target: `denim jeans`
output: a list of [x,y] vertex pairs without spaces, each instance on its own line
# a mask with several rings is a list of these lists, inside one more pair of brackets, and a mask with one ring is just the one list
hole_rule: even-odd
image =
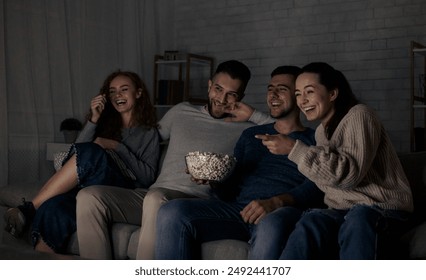
[[35,246],[41,236],[45,243],[57,253],[66,253],[69,239],[76,230],[76,196],[79,189],[74,189],[67,193],[56,196],[46,201],[37,209],[35,217],[34,217],[31,235],[33,246]]
[[76,154],[77,171],[79,184],[76,188],[67,193],[56,196],[47,200],[37,209],[32,226],[32,240],[34,247],[41,236],[45,243],[57,253],[65,253],[67,246],[69,237],[76,231],[76,196],[78,191],[85,186],[96,185],[112,185],[120,187],[133,189],[135,187],[134,182],[122,175],[115,163],[104,150],[98,145],[91,142],[79,143],[73,145],[68,157],[64,162],[74,153]]
[[359,260],[378,259],[379,238],[386,238],[390,236],[397,236],[397,232],[401,230],[410,217],[409,213],[403,211],[389,210],[384,210],[374,206],[357,205],[348,210],[324,209],[315,209],[309,210],[301,217],[289,239],[280,259],[326,259]]
[[251,246],[249,254],[249,259],[255,259],[274,260],[279,258],[287,242],[289,236],[294,229],[295,225],[303,213],[302,210],[292,207],[281,207],[263,217],[252,232],[252,236],[249,242]]
[[[274,212],[262,218],[258,226],[251,225],[244,222],[240,213],[244,206],[236,203],[229,203],[216,199],[175,199],[163,205],[159,211],[157,221],[157,240],[155,248],[155,259],[201,259],[201,244],[204,242],[223,239],[235,239],[244,241],[248,241],[252,235],[253,237],[250,242],[254,251],[249,255],[254,258],[277,258],[282,249],[278,249],[274,248],[277,244],[285,244],[286,237],[293,227],[302,211],[292,208],[280,208],[281,211]],[[267,246],[274,249],[274,252],[270,252],[260,249]],[[281,223],[276,221],[287,221],[292,225],[286,228],[287,222]],[[293,218],[284,219],[288,215],[294,215]],[[277,230],[273,230],[276,225],[281,225]],[[286,234],[281,235],[282,232]],[[279,219],[275,220],[274,217]]]
[[111,156],[100,146],[91,142],[86,142],[84,143],[76,143],[72,145],[68,158],[64,162],[68,160],[71,155],[75,153],[77,166],[78,182],[79,187],[84,187],[94,185],[109,185],[134,189],[135,187],[135,182],[124,176]]

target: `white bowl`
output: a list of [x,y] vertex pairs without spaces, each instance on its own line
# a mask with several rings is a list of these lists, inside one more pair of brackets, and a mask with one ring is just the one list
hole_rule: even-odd
[[236,160],[233,156],[215,153],[207,152],[202,152],[196,151],[194,152],[189,152],[185,157],[187,167],[190,174],[196,179],[202,180],[217,181],[222,181],[227,178],[228,175],[232,173],[233,169],[235,166]]

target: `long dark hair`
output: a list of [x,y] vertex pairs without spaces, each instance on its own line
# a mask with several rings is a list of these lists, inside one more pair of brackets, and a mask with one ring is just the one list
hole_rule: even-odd
[[330,139],[338,125],[343,118],[353,106],[357,105],[359,102],[354,94],[348,81],[341,71],[338,71],[328,64],[323,62],[314,62],[309,64],[308,64],[302,68],[302,73],[306,72],[310,73],[314,73],[319,75],[319,80],[320,84],[324,85],[329,92],[335,89],[339,90],[338,91],[338,95],[334,102],[335,102],[334,106],[335,112],[331,118],[325,126],[326,134],[327,138]]
[[[104,109],[97,123],[97,129],[96,127],[95,137],[103,137],[120,141],[121,139],[121,135],[122,121],[120,113],[116,111],[110,100],[109,91],[111,81],[118,76],[124,76],[129,78],[132,82],[136,90],[140,90],[141,96],[136,101],[134,109],[132,113],[132,126],[145,126],[149,128],[157,127],[157,122],[155,108],[152,104],[146,87],[141,78],[134,72],[118,70],[110,74],[104,81],[99,94],[104,94],[107,99]],[[87,118],[89,121],[92,115],[90,110]]]

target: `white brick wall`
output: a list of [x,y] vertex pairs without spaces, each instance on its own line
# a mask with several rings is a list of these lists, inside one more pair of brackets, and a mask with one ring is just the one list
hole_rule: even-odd
[[277,66],[285,64],[292,64],[300,66],[312,61],[325,61],[344,72],[351,83],[356,94],[362,101],[376,109],[399,152],[409,151],[409,48],[411,39],[426,44],[426,1],[422,0],[291,0],[264,0],[260,1],[250,0],[175,0],[174,45],[179,50],[215,56],[216,62],[228,59],[238,59],[244,62],[251,68],[253,77],[248,87],[246,101],[262,110],[266,110],[265,99],[266,85],[271,71]]

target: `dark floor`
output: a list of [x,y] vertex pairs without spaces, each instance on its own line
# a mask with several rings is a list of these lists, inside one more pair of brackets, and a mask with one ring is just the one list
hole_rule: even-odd
[[18,247],[14,247],[6,245],[0,244],[0,260],[71,260],[82,259],[78,256],[71,255],[67,255],[51,254],[38,252],[34,250],[26,248]]

